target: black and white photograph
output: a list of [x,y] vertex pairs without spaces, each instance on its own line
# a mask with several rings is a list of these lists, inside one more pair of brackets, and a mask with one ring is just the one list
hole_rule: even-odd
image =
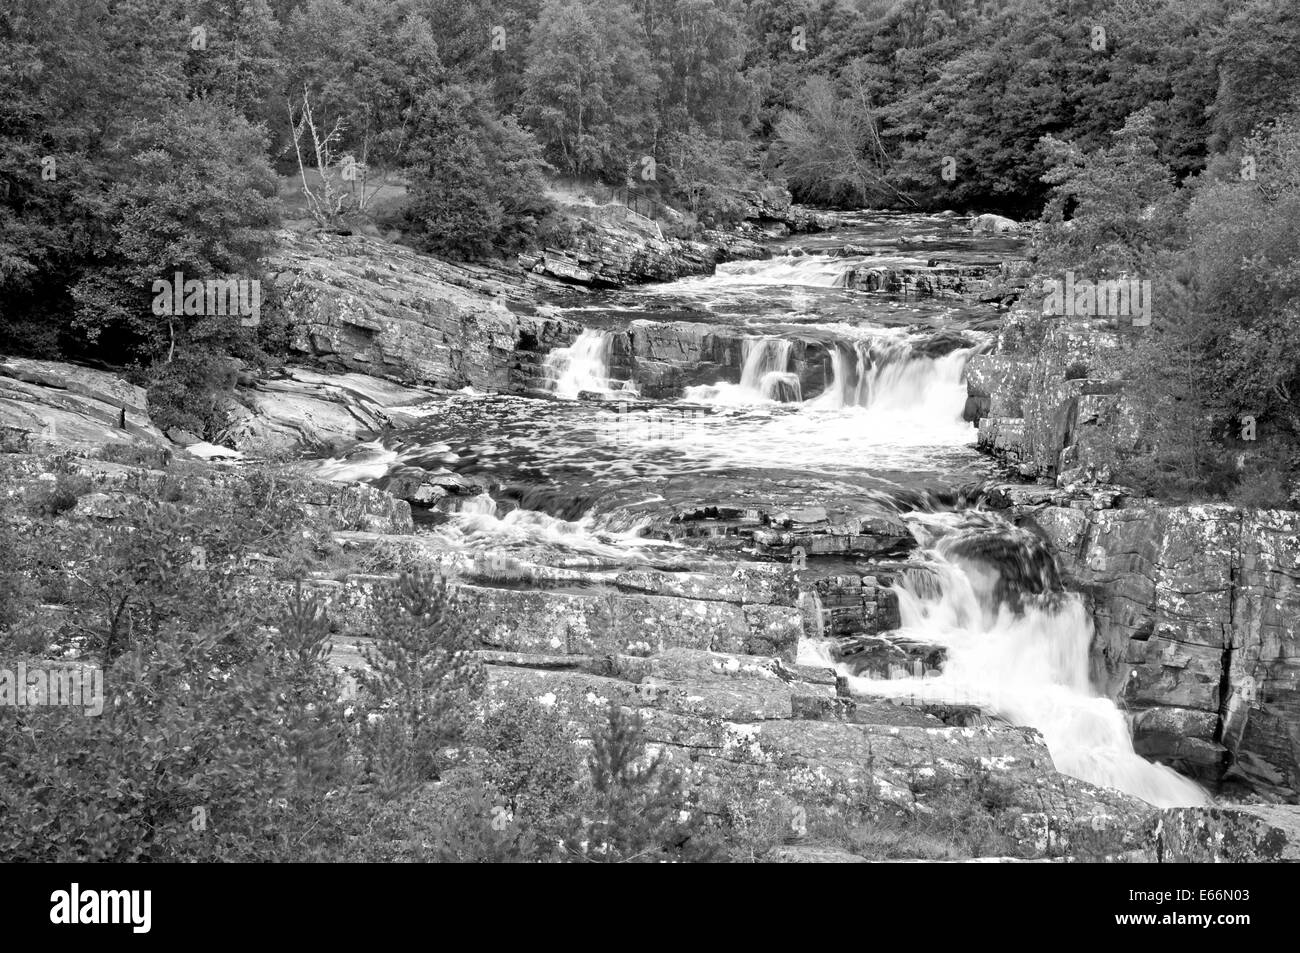
[[867,864],[857,885],[988,880],[1066,890],[1114,937],[1142,926],[1201,929],[1229,944],[1286,907],[1249,890],[1249,868],[1300,859],[1300,5],[1294,0],[4,0],[0,8],[0,861],[60,871],[23,916],[46,926],[146,935],[168,907],[158,891],[114,891],[114,874],[182,864],[273,893],[281,876],[226,865],[445,864]]

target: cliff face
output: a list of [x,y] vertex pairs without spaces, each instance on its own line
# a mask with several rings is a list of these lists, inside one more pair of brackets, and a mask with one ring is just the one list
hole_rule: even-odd
[[972,358],[968,366],[968,399],[964,416],[979,426],[979,445],[1024,477],[1051,478],[1063,484],[1078,480],[1108,482],[1112,477],[1117,452],[1135,448],[1139,435],[1132,404],[1124,396],[1112,356],[1120,348],[1122,331],[1104,328],[1096,322],[1044,319],[1026,310],[1012,311],[988,351]]
[[1092,607],[1095,624],[1094,673],[1097,683],[1133,713],[1135,746],[1147,756],[1172,762],[1204,780],[1242,784],[1293,801],[1300,784],[1300,514],[1209,505],[1172,507],[1149,504],[1098,511],[1048,505],[1030,516],[1044,530]]
[[483,267],[454,265],[388,242],[354,236],[321,236],[308,239],[287,234],[271,265],[283,308],[294,327],[293,349],[328,366],[398,380],[408,384],[505,390],[518,389],[536,373],[536,365],[548,350],[569,343],[581,330],[570,322],[535,315],[531,288],[524,279]]
[[1131,499],[1115,488],[1099,503],[1083,500],[1079,489],[1111,480],[1117,453],[1135,446],[1139,436],[1134,413],[1108,358],[1120,344],[1121,331],[1052,319],[1038,328],[1033,315],[1012,314],[990,350],[970,361],[966,417],[979,424],[979,444],[1021,475],[1049,481],[1070,491],[1022,488],[997,502],[1039,527],[1052,542],[1069,577],[1090,603],[1095,623],[1094,676],[1098,684],[1132,713],[1135,743],[1142,754],[1175,764],[1202,779],[1295,801],[1300,781],[1300,514],[1220,505],[1168,505]]

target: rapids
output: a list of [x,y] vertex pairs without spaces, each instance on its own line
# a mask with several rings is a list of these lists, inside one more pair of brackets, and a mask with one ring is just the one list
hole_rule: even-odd
[[[973,705],[1012,724],[1034,727],[1041,732],[1058,770],[1091,783],[1124,791],[1161,807],[1191,806],[1211,803],[1200,786],[1164,765],[1151,763],[1135,753],[1125,717],[1112,701],[1101,697],[1091,688],[1089,650],[1094,628],[1081,600],[1073,593],[1052,593],[1048,582],[1039,578],[1014,606],[1002,586],[1008,576],[1023,580],[1040,574],[1029,536],[983,513],[975,531],[962,513],[911,515],[907,519],[922,540],[925,571],[906,574],[897,587],[901,620],[899,636],[945,649],[945,660],[941,669],[890,679],[857,677],[841,666],[855,694],[945,705]],[[963,552],[961,542],[975,534],[1001,538],[1011,555],[1003,565],[973,558]],[[834,665],[825,642],[809,640],[801,646],[801,662]]]
[[[841,666],[855,694],[976,705],[992,716],[1040,730],[1059,771],[1163,805],[1205,804],[1208,796],[1194,783],[1135,754],[1123,712],[1093,690],[1089,674],[1090,620],[1080,599],[1060,589],[1053,562],[996,516],[952,506],[916,505],[916,500],[956,499],[957,491],[994,475],[991,463],[975,451],[975,431],[963,418],[966,365],[998,318],[995,306],[945,298],[912,298],[846,288],[846,277],[855,267],[924,267],[934,255],[956,265],[995,262],[1020,253],[1015,240],[970,236],[946,217],[860,214],[832,233],[783,240],[770,260],[724,263],[715,274],[546,305],[586,328],[573,342],[544,356],[542,392],[528,396],[466,392],[449,395],[416,424],[316,467],[330,479],[384,482],[418,472],[458,486],[422,530],[439,550],[473,562],[507,557],[549,567],[690,569],[711,561],[753,559],[734,538],[700,539],[681,529],[680,514],[718,508],[741,513],[828,509],[840,516],[901,517],[921,544],[897,582],[902,637],[943,649],[941,669],[897,679],[862,678]],[[629,378],[630,328],[638,322],[661,322],[664,335],[680,334],[682,354],[699,344],[691,326],[703,324],[732,347],[729,367],[705,363],[669,397],[647,400]],[[809,560],[809,574],[871,572],[850,560]],[[834,666],[830,642],[806,638],[800,660]],[[803,598],[813,637],[824,613],[810,589]]]

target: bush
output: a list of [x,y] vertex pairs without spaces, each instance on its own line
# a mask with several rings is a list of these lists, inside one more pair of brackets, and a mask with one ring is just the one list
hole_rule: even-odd
[[716,859],[716,849],[700,822],[694,822],[687,806],[682,774],[670,767],[662,753],[649,755],[640,712],[629,712],[611,703],[605,724],[594,734],[588,764],[590,791],[581,817],[576,819],[564,846],[572,857],[586,861],[608,863],[682,861],[706,861]]
[[174,428],[184,430],[209,440],[215,440],[231,423],[223,398],[229,395],[235,382],[233,367],[228,360],[215,353],[197,352],[183,355],[175,361],[155,365],[148,376],[146,393],[148,412],[156,427],[165,432]]
[[31,515],[39,517],[53,517],[74,509],[80,497],[91,491],[91,484],[89,479],[82,475],[66,473],[57,473],[53,481],[42,481],[40,486],[28,497],[28,508]]
[[449,582],[444,576],[418,572],[403,574],[393,585],[377,593],[375,600],[375,640],[363,653],[370,670],[361,674],[360,681],[371,714],[363,725],[363,744],[367,768],[382,798],[394,798],[408,793],[417,785],[437,778],[445,763],[441,749],[464,741],[469,703],[482,694],[484,679],[482,665],[469,654],[473,642],[454,609]]
[[573,816],[579,810],[582,764],[576,752],[576,738],[554,709],[540,704],[535,700],[517,692],[505,697],[487,713],[480,731],[480,743],[487,753],[483,780],[499,794],[515,817],[537,835],[540,844],[558,844]]
[[1229,495],[1229,501],[1236,506],[1251,508],[1284,508],[1295,504],[1290,497],[1287,474],[1273,465],[1250,469],[1241,475],[1236,486]]
[[413,243],[420,249],[452,258],[475,258],[520,249],[530,243],[551,204],[546,198],[542,172],[546,168],[535,141],[510,118],[495,117],[468,88],[452,85],[427,96],[417,107],[416,133],[409,147],[407,172],[411,185],[405,215]]
[[[147,645],[137,642],[103,668],[105,707],[98,717],[58,707],[27,708],[0,728],[0,857],[6,860],[119,862],[181,860],[259,861],[308,858],[338,832],[334,825],[321,823],[326,794],[344,781],[346,722],[333,677],[302,644],[260,640],[254,615],[229,609],[223,617],[161,626]],[[194,597],[204,585],[179,581],[166,587],[169,598]],[[229,642],[234,625],[246,651],[232,653]]]

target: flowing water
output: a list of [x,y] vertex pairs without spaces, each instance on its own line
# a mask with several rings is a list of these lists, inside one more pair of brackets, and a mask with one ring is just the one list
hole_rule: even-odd
[[[903,679],[850,678],[859,694],[974,704],[994,716],[1041,731],[1060,771],[1164,805],[1205,803],[1207,797],[1194,783],[1135,754],[1123,713],[1091,688],[1088,671],[1091,623],[1080,601],[1049,583],[1055,567],[1000,519],[951,506],[954,491],[994,475],[991,466],[974,448],[976,432],[963,418],[966,364],[999,320],[995,307],[948,298],[911,298],[848,288],[852,272],[924,267],[932,259],[959,265],[989,264],[1019,254],[1019,245],[1005,238],[974,238],[943,216],[861,215],[834,232],[777,242],[771,260],[728,263],[711,275],[549,305],[551,311],[586,327],[573,343],[545,357],[543,395],[526,397],[466,392],[449,397],[411,429],[319,466],[332,478],[377,480],[412,469],[480,487],[451,499],[426,530],[444,549],[471,557],[504,553],[552,566],[695,568],[749,556],[669,531],[680,513],[715,507],[764,510],[823,506],[833,517],[885,514],[906,519],[922,545],[898,584],[902,637],[943,649],[942,669]],[[648,399],[628,368],[633,336],[652,332],[689,354],[707,334],[707,359],[677,368],[682,377],[669,395]],[[806,641],[801,660],[833,665],[827,643]],[[999,539],[999,559],[979,558],[971,537]],[[673,364],[658,353],[646,366]]]
[[[897,587],[901,622],[898,637],[944,649],[943,667],[892,679],[848,677],[853,693],[945,705],[973,705],[1014,725],[1032,726],[1041,732],[1059,771],[1093,783],[1122,790],[1162,807],[1199,805],[1210,802],[1202,788],[1166,766],[1154,764],[1135,753],[1124,713],[1091,688],[1089,650],[1094,628],[1082,602],[1075,594],[1056,592],[1042,574],[1054,571],[1054,565],[1043,560],[1036,541],[986,514],[947,513],[908,516],[923,545],[924,570],[905,575]],[[825,642],[807,641],[801,648],[801,662],[833,665]],[[1005,543],[1000,564],[976,557],[982,547],[962,544],[991,539]],[[1010,592],[1006,585],[1009,575],[1017,580]]]

